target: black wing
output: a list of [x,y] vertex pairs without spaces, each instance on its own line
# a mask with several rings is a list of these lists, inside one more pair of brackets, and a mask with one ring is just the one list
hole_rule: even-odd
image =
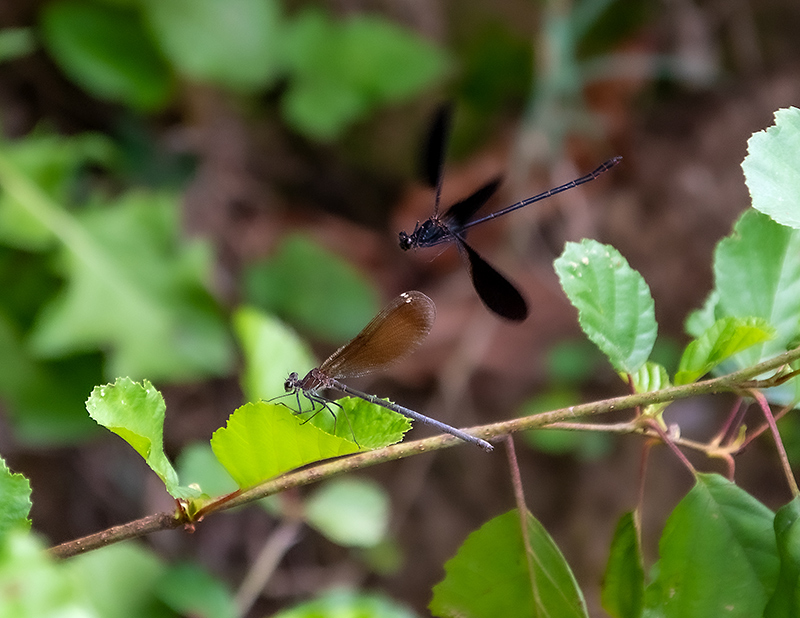
[[504,318],[514,321],[524,321],[528,315],[528,308],[525,300],[515,286],[498,271],[487,262],[470,246],[459,237],[459,246],[463,248],[467,256],[473,285],[477,293],[483,302],[491,311]]
[[441,105],[436,111],[428,133],[421,159],[421,177],[432,189],[440,186],[446,150],[452,123],[453,108],[449,102]]
[[465,225],[492,196],[496,191],[501,181],[501,177],[497,177],[466,198],[450,206],[441,218],[442,222],[455,233],[459,233]]

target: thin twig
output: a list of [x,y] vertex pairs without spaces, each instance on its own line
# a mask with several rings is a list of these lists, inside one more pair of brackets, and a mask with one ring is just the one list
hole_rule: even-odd
[[[660,434],[648,425],[643,425],[640,420],[610,424],[569,422],[556,422],[538,429],[543,431],[550,430],[590,431],[611,434],[629,435],[633,434],[656,439],[660,439]],[[718,456],[731,450],[738,450],[739,447],[722,448],[716,445],[680,437],[669,438],[677,445],[704,453],[709,456]]]
[[[780,368],[800,358],[800,346],[754,366],[721,377],[686,385],[676,386],[661,390],[613,398],[598,402],[583,404],[521,418],[468,429],[469,433],[491,440],[515,432],[539,428],[552,424],[600,414],[700,395],[722,392],[741,392],[743,382],[751,380],[755,377]],[[446,434],[354,455],[290,473],[220,498],[205,505],[196,512],[191,521],[197,522],[210,513],[239,506],[288,489],[306,485],[344,473],[419,454],[462,444],[457,438]],[[51,548],[51,554],[63,558],[159,530],[165,530],[191,524],[186,513],[179,509],[179,513],[159,513]],[[774,386],[776,380],[782,379],[778,373],[770,379],[747,383],[749,388],[758,383],[759,388]]]
[[64,558],[80,554],[90,550],[97,549],[121,541],[146,535],[152,532],[173,529],[188,523],[179,519],[175,513],[158,513],[124,524],[112,527],[100,532],[52,547],[49,551],[53,557]]

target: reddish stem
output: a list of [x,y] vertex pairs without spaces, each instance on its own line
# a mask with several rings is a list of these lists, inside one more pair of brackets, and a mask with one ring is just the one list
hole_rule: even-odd
[[666,432],[657,421],[653,420],[647,424],[658,433],[662,440],[674,453],[678,458],[690,472],[693,476],[697,473],[693,466],[678,447],[667,434]]
[[789,462],[788,456],[779,433],[776,422],[765,396],[759,391],[753,389],[749,391],[759,405],[773,434],[774,441],[793,497],[797,497],[800,493]]

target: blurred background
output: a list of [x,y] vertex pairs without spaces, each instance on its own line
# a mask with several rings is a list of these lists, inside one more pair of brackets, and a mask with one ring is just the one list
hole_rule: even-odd
[[[166,395],[166,451],[186,471],[203,459],[202,446],[244,400],[281,394],[286,357],[278,339],[259,365],[247,354],[248,332],[237,319],[244,307],[293,330],[321,360],[354,335],[397,293],[418,288],[436,301],[438,321],[422,348],[407,362],[355,385],[461,428],[625,393],[625,386],[578,330],[576,315],[561,291],[551,265],[567,242],[589,237],[614,245],[651,285],[660,327],[656,358],[673,370],[686,339],[682,323],[712,287],[712,250],[749,202],[740,166],[750,134],[771,125],[773,111],[800,102],[800,7],[790,0],[736,1],[333,0],[325,3],[284,0],[67,0],[26,2],[6,0],[0,4],[0,447],[10,467],[32,479],[34,528],[55,544],[172,507],[163,487],[127,445],[89,420],[83,404],[94,386],[122,376],[150,380]],[[376,480],[389,505],[389,529],[380,542],[354,548],[310,527],[286,527],[282,514],[297,509],[315,488],[202,522],[194,534],[162,531],[141,541],[160,561],[191,563],[235,591],[253,575],[258,556],[281,533],[287,538],[247,615],[267,615],[336,585],[380,592],[425,616],[432,586],[443,578],[443,565],[473,529],[514,506],[506,457],[463,446],[360,472],[357,478]],[[600,583],[616,518],[637,504],[642,444],[638,438],[540,432],[516,437],[528,505],[561,547],[596,616]],[[587,173],[613,155],[624,161],[595,181],[470,231],[471,244],[521,288],[532,314],[522,325],[503,322],[481,306],[455,248],[400,251],[396,235],[432,215],[433,193],[421,183],[420,156],[432,113],[442,101],[454,101],[455,116],[441,198],[446,207],[500,174],[505,180],[486,210],[496,209]],[[643,531],[646,559],[654,561],[663,522],[692,480],[664,448],[653,450],[645,484]],[[737,460],[737,483],[774,509],[788,499],[770,444],[760,441]],[[666,414],[689,437],[712,436],[732,401],[719,397],[675,403]],[[272,386],[242,382],[253,370],[274,376]],[[700,469],[720,471],[719,464],[694,458]],[[431,433],[416,427],[409,439]]]

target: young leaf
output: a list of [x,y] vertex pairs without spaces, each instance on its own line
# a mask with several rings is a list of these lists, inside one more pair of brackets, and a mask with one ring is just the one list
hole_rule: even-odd
[[386,537],[389,521],[389,499],[382,487],[373,481],[358,478],[349,477],[330,481],[315,491],[305,502],[305,516],[308,523],[334,542],[340,545],[350,547],[374,547]]
[[646,361],[655,342],[657,331],[653,300],[648,287],[641,275],[630,267],[624,257],[616,249],[585,238],[581,243],[568,243],[563,253],[554,263],[562,286],[570,301],[578,309],[580,325],[584,332],[606,355],[616,370],[621,373],[635,373]]
[[775,112],[775,124],[764,131],[754,133],[748,141],[748,153],[742,165],[754,208],[770,217],[779,224],[800,230],[800,178],[796,172],[800,167],[800,110],[792,107],[787,109],[781,109]]
[[233,326],[243,352],[245,364],[242,373],[241,383],[246,399],[252,401],[273,397],[283,392],[283,385],[290,372],[297,372],[302,375],[316,365],[311,352],[295,332],[273,316],[249,307],[237,309],[233,316]]
[[[404,435],[411,427],[411,421],[404,416],[356,397],[346,397],[336,401],[337,405],[329,404],[335,415],[328,413],[305,412],[300,416],[310,423],[330,433],[349,440],[355,435],[359,446],[366,450],[381,448],[401,441]],[[344,422],[340,421],[343,415]]]
[[21,474],[11,472],[2,458],[0,458],[0,545],[5,538],[9,531],[13,529],[29,529],[31,524],[29,514],[32,504],[30,497],[31,489],[28,479]]
[[661,557],[658,567],[658,576],[647,590],[647,605],[658,615],[667,618],[706,618],[710,616],[727,616],[733,618],[748,618],[761,615],[775,585],[779,568],[779,558],[772,526],[774,516],[770,510],[731,482],[715,474],[698,474],[695,486],[678,505],[668,519],[659,545]]
[[62,0],[44,5],[42,12],[41,32],[43,39],[53,58],[75,82],[100,97],[123,102],[137,108],[147,110],[159,107],[166,103],[171,93],[173,84],[171,72],[155,47],[137,11],[127,8],[77,0]]
[[[670,387],[671,386],[667,370],[660,364],[649,361],[647,361],[638,371],[631,375],[634,391],[638,393],[651,392]],[[654,417],[659,415],[670,404],[667,402],[647,405],[642,411],[643,415]]]
[[800,498],[795,497],[791,502],[779,509],[775,516],[774,527],[780,559],[780,570],[775,591],[769,601],[763,614],[764,618],[790,618],[800,615]]
[[[326,433],[310,423],[304,422],[283,405],[262,402],[246,404],[235,411],[229,418],[225,427],[217,430],[212,436],[211,445],[216,457],[241,488],[246,488],[285,472],[309,463],[358,451],[359,447],[354,442]],[[324,410],[318,414],[327,414]]]
[[[470,616],[474,618],[494,618],[501,615],[505,618],[588,617],[585,601],[570,569],[554,542],[541,525],[530,513],[526,513],[526,524],[531,548],[526,549],[520,527],[520,519],[517,511],[513,510],[491,520],[469,536],[459,549],[457,554],[445,564],[446,578],[435,586],[429,609],[434,616]],[[533,564],[533,572],[529,571],[528,564]]]
[[123,438],[142,456],[150,467],[163,481],[169,494],[177,498],[194,498],[200,493],[195,490],[180,486],[177,474],[165,454],[163,448],[163,428],[166,406],[161,393],[148,381],[144,379],[143,384],[135,383],[128,378],[118,378],[116,383],[95,387],[86,403],[86,407],[91,417],[98,423]]
[[800,232],[776,223],[768,217],[753,210],[747,210],[736,223],[733,234],[719,242],[714,258],[715,288],[719,295],[717,317],[762,318],[775,330],[774,338],[741,351],[733,359],[738,367],[750,366],[786,350],[786,346],[800,334]]
[[[334,402],[329,402],[327,411],[316,403],[313,408],[305,409],[296,415],[305,423],[309,423],[326,432],[352,442],[354,439],[361,448],[367,450],[380,448],[401,441],[404,435],[411,427],[411,421],[404,416],[356,397],[345,397]],[[296,414],[298,402],[301,406],[308,401],[301,395],[289,395],[283,398],[283,404],[290,400],[289,407]]]
[[762,318],[743,318],[725,317],[718,320],[697,339],[693,341],[687,346],[681,359],[678,371],[675,377],[675,384],[690,384],[730,357],[751,346],[768,340],[774,336],[774,329]]
[[638,618],[642,615],[644,594],[644,570],[638,530],[633,512],[628,512],[621,517],[617,525],[612,542],[604,578],[601,598],[603,607],[613,618]]
[[634,391],[637,393],[651,392],[667,388],[671,386],[668,374],[665,368],[660,364],[648,361],[635,373],[631,375],[633,382]]

